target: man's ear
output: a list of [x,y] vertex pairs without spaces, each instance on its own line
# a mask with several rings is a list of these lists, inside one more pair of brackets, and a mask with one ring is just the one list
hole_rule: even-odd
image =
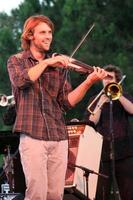
[[29,32],[27,37],[28,37],[29,40],[33,40],[33,33],[31,32]]

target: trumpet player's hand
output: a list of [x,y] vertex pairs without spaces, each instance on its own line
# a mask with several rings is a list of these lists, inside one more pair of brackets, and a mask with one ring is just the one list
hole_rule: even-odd
[[95,83],[96,81],[104,79],[108,74],[107,71],[104,70],[104,69],[97,67],[93,67],[94,71],[89,75],[88,74],[87,80],[90,81],[90,79],[92,83]]
[[109,98],[103,93],[100,98],[98,102],[99,105],[103,105],[105,103],[109,102]]

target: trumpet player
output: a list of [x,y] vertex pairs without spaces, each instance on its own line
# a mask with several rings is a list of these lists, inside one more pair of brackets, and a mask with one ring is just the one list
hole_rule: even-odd
[[65,181],[65,175],[67,166],[68,138],[63,116],[64,111],[76,105],[84,96],[88,90],[95,82],[104,78],[108,75],[105,70],[98,67],[94,67],[94,71],[76,88],[73,91],[67,77],[67,67],[70,61],[67,56],[59,55],[50,57],[49,51],[53,37],[54,26],[51,20],[47,16],[39,15],[28,17],[25,23],[21,38],[21,42],[23,51],[10,57],[8,61],[8,69],[16,105],[16,120],[14,125],[13,132],[20,134],[20,141],[19,148],[21,159],[26,181],[26,187],[25,200],[60,200],[63,198],[63,194]]
[[[87,107],[85,115],[86,120],[89,120],[95,123],[97,131],[103,135],[103,145],[100,166],[100,172],[107,175],[110,178],[104,179],[100,177],[98,179],[97,191],[96,196],[96,200],[108,200],[110,196],[111,189],[113,189],[113,192],[119,192],[119,199],[124,200],[133,200],[133,188],[132,190],[133,182],[133,134],[130,129],[129,118],[133,116],[133,97],[125,92],[121,93],[121,89],[119,89],[119,83],[122,78],[122,74],[121,70],[117,67],[112,65],[107,65],[104,69],[110,74],[110,78],[109,76],[103,79],[103,87],[105,88],[109,85],[114,83],[118,84],[118,89],[115,100],[112,103],[112,111],[113,119],[112,126],[110,132],[110,97],[104,91],[94,103],[92,107],[93,112],[89,112]],[[113,146],[111,146],[112,138],[114,141]],[[112,131],[113,132],[113,139],[112,137]],[[113,152],[113,158],[111,157]]]

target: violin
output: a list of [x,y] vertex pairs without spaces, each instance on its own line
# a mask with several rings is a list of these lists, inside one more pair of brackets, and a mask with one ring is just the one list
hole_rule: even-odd
[[[70,62],[68,66],[66,67],[69,69],[83,74],[87,74],[87,75],[92,73],[94,70],[93,66],[87,64],[75,59],[70,57]],[[63,54],[54,53],[53,56],[61,55]],[[113,77],[109,74],[108,73],[107,77],[111,78]]]
[[[69,69],[80,73],[89,74],[93,72],[94,71],[93,67],[87,64],[75,59],[68,56],[69,59],[70,57],[70,62],[68,66],[66,67]],[[62,55],[64,54],[54,53],[51,55],[54,56]]]

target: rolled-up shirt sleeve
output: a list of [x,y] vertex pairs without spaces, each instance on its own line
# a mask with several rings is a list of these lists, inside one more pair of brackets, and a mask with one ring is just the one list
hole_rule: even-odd
[[19,59],[15,56],[12,56],[8,59],[7,64],[7,68],[9,73],[9,77],[11,82],[14,87],[19,87],[17,88],[23,89],[32,85],[33,83],[30,79],[28,73],[28,69],[29,71],[28,65],[26,68],[26,65],[25,65],[23,60]]

